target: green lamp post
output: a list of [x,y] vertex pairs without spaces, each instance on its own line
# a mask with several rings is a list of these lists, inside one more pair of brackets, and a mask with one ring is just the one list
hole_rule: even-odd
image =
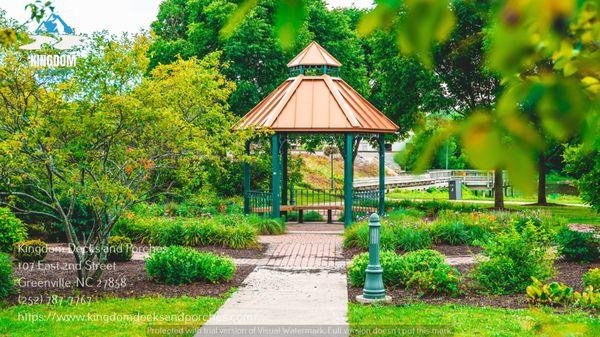
[[357,301],[361,303],[386,302],[391,301],[391,297],[386,295],[386,293],[383,282],[383,270],[380,264],[379,254],[380,250],[380,234],[381,226],[379,216],[375,213],[373,213],[370,218],[369,229],[369,263],[366,269],[366,277],[363,292],[363,294],[356,297]]

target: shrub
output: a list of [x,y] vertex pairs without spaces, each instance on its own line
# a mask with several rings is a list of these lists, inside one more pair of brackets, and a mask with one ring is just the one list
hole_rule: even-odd
[[[380,262],[383,269],[383,278],[384,284],[391,287],[402,286],[409,288],[413,288],[423,294],[427,293],[434,294],[440,293],[449,294],[454,294],[458,291],[459,277],[459,272],[445,263],[443,255],[436,251],[430,250],[419,250],[401,255],[388,251],[382,251],[380,258]],[[366,274],[365,271],[368,264],[369,257],[368,253],[363,253],[356,256],[348,266],[349,281],[352,286],[363,286]]]
[[583,284],[587,287],[587,286],[591,286],[596,290],[600,290],[600,268],[594,268],[587,271],[582,277]]
[[256,216],[252,216],[248,219],[257,229],[258,233],[262,235],[277,235],[285,233],[286,229],[285,221],[278,219],[264,218]]
[[[383,280],[385,285],[390,286],[398,286],[400,283],[400,279],[401,269],[398,265],[400,260],[399,255],[392,251],[384,250],[380,252],[380,263],[383,269]],[[353,260],[348,265],[348,271],[349,283],[356,287],[364,286],[365,277],[366,275],[365,271],[368,265],[369,259],[369,253],[362,253],[353,257]]]
[[[369,229],[368,222],[363,221],[355,223],[349,228],[344,231],[344,248],[355,248],[368,249],[369,241]],[[380,246],[381,250],[395,250],[395,238],[392,229],[386,223],[382,223],[380,230]]]
[[400,250],[407,251],[413,251],[421,249],[425,249],[430,247],[432,242],[429,232],[425,229],[412,226],[397,226],[392,228],[393,233],[394,237],[394,242],[395,248]]
[[498,223],[496,214],[482,213],[461,214],[456,212],[442,211],[431,227],[431,231],[435,241],[452,245],[470,245],[481,244],[489,239],[497,229]]
[[306,222],[316,222],[323,221],[324,219],[322,215],[319,212],[315,211],[308,211],[310,212],[306,212],[303,216],[303,220]]
[[0,207],[0,252],[10,253],[13,248],[13,244],[27,239],[27,232],[25,227],[21,221],[12,214],[8,208]]
[[197,281],[204,280],[214,283],[228,281],[233,277],[236,267],[231,259],[217,256],[210,253],[201,253],[191,248],[185,247],[172,246],[164,249],[158,250],[152,253],[146,261],[146,269],[149,276],[158,283],[175,284],[185,284]]
[[108,245],[107,260],[110,262],[121,262],[130,261],[132,257],[133,253],[133,247],[131,239],[121,236],[111,236],[108,241]]
[[0,299],[3,299],[13,292],[14,283],[13,282],[13,270],[12,261],[9,255],[0,252]]
[[436,242],[444,243],[452,245],[468,245],[471,241],[471,237],[465,225],[461,223],[457,222],[452,222],[450,223],[445,223],[433,225],[431,229]]
[[407,287],[414,287],[419,292],[423,294],[443,294],[454,295],[459,292],[459,281],[460,283],[459,271],[447,264],[441,264],[434,268],[415,272],[407,283]]
[[589,286],[581,293],[575,292],[574,294],[575,304],[583,308],[598,310],[600,309],[600,291],[595,290],[593,287]]
[[23,262],[35,262],[43,260],[47,254],[47,244],[40,240],[31,240],[25,241],[18,242],[13,245],[13,253],[16,259]]
[[491,293],[502,294],[524,291],[531,281],[532,277],[544,281],[554,274],[553,263],[555,258],[547,247],[532,239],[531,229],[524,229],[523,233],[519,233],[514,230],[497,235],[494,240],[487,243],[484,247],[483,253],[490,259],[480,262],[475,269],[475,278],[482,287]]
[[161,246],[181,245],[186,246],[204,246],[211,245],[222,246],[236,249],[253,247],[257,245],[257,227],[250,223],[249,217],[238,215],[227,215],[210,218],[198,219],[174,218],[144,218],[136,217],[132,219],[119,220],[113,231],[113,235],[127,236],[136,241]]
[[524,228],[528,227],[533,229],[534,239],[542,243],[548,244],[552,242],[561,228],[565,225],[566,222],[564,218],[553,216],[550,213],[536,211],[532,212],[520,212],[515,215],[511,223],[520,234]]
[[564,226],[557,236],[558,249],[559,253],[565,257],[565,259],[572,261],[583,261],[590,262],[598,260],[600,253],[599,246],[600,248],[599,240],[594,235],[594,233],[582,232],[574,231],[565,226]]
[[533,284],[526,288],[527,300],[536,304],[557,305],[567,305],[574,301],[574,290],[563,283],[553,282],[549,284],[544,284],[535,278],[533,278]]

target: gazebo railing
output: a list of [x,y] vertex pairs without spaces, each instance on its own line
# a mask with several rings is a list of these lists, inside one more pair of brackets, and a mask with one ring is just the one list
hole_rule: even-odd
[[272,196],[271,191],[266,191],[252,190],[248,192],[249,207],[250,213],[267,215],[271,212],[272,202]]
[[343,206],[344,200],[344,194],[342,189],[308,189],[292,188],[288,193],[288,204],[293,205],[329,206]]
[[[322,207],[324,213],[326,208],[339,206],[340,208],[344,206],[344,191],[340,189],[315,189],[293,188],[288,191],[287,205]],[[374,212],[377,212],[379,200],[379,190],[354,190],[352,196],[353,212],[354,218],[360,218],[368,216]],[[270,190],[252,190],[248,192],[249,208],[251,213],[266,215],[270,214],[272,207],[272,196]],[[341,208],[334,212],[341,215]]]

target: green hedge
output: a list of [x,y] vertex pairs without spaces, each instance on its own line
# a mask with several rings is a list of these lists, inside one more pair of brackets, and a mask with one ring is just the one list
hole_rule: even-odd
[[4,253],[0,253],[0,299],[3,299],[13,292],[14,287],[13,278],[13,269],[12,260],[9,255]]
[[598,260],[600,257],[600,239],[595,237],[595,233],[583,232],[570,230],[566,225],[557,236],[557,240],[559,253],[565,257],[565,259],[572,261],[579,261],[592,262]]
[[124,218],[118,221],[113,230],[113,235],[126,236],[137,242],[160,246],[170,246],[174,245],[189,246],[204,246],[211,245],[227,247],[237,249],[256,247],[258,233],[257,226],[251,222],[249,217],[238,215],[229,215],[227,216],[218,216],[211,218],[149,218],[138,217]]
[[[414,289],[423,294],[447,294],[454,295],[458,293],[460,277],[458,270],[445,263],[445,256],[438,252],[433,250],[419,250],[400,255],[390,251],[382,251],[380,257],[380,262],[383,269],[383,280],[385,285],[391,287],[403,286]],[[366,273],[365,273],[369,260],[369,253],[363,253],[354,257],[352,261],[348,266],[349,281],[352,286],[359,287],[364,285]]]
[[228,281],[233,277],[236,267],[231,258],[220,257],[210,253],[202,253],[188,247],[174,246],[158,250],[152,253],[146,261],[146,269],[149,276],[157,283],[174,284],[183,284],[192,283],[198,281],[208,281],[212,283],[218,283]]
[[12,214],[8,208],[0,207],[0,252],[10,253],[13,249],[13,245],[18,242],[23,241],[27,239],[27,233],[25,225],[17,218]]
[[554,262],[555,258],[549,246],[539,240],[534,226],[530,223],[520,232],[514,229],[499,234],[484,246],[483,254],[489,258],[479,263],[476,267],[474,275],[480,286],[489,292],[496,294],[503,294],[520,292],[524,291],[534,277],[542,282],[554,275]]

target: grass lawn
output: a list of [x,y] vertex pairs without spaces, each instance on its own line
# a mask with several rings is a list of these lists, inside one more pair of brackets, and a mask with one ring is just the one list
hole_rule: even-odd
[[[179,298],[106,299],[78,305],[22,305],[5,308],[0,310],[0,336],[22,337],[35,336],[84,336],[88,337],[101,336],[152,336],[148,327],[183,327],[187,332],[176,336],[193,336],[195,332],[224,302],[225,298],[202,297],[196,298],[182,297]],[[166,336],[169,334],[155,334],[155,336]]]
[[432,329],[437,328],[450,329],[451,336],[589,336],[600,336],[600,320],[596,318],[589,318],[585,313],[577,311],[569,314],[551,314],[538,310],[515,310],[491,308],[480,308],[464,306],[434,306],[422,304],[418,304],[403,306],[364,306],[351,303],[349,307],[349,320],[351,327],[357,330],[350,336],[368,336],[369,334],[361,332],[360,328],[366,326],[393,327],[403,329],[416,328],[403,333],[399,330],[394,333],[372,335],[377,336],[440,336],[439,333],[425,333],[419,334],[416,329],[420,327]]
[[[400,199],[407,199],[448,200],[448,190],[434,189],[429,192],[426,190],[396,190],[388,194],[389,198]],[[583,204],[583,202],[579,196],[558,194],[547,194],[547,201],[551,203]],[[476,195],[471,191],[463,188],[463,200],[483,201],[481,200],[494,201],[493,197],[484,197],[480,194]],[[528,202],[532,203],[537,202],[537,196],[530,196],[517,195],[513,196],[505,196],[505,201]]]
[[555,216],[560,216],[566,218],[569,223],[576,223],[587,224],[600,225],[600,214],[596,213],[591,207],[565,206],[551,206],[545,207],[529,206],[507,205],[505,206],[510,209],[525,210],[537,209],[550,212]]

